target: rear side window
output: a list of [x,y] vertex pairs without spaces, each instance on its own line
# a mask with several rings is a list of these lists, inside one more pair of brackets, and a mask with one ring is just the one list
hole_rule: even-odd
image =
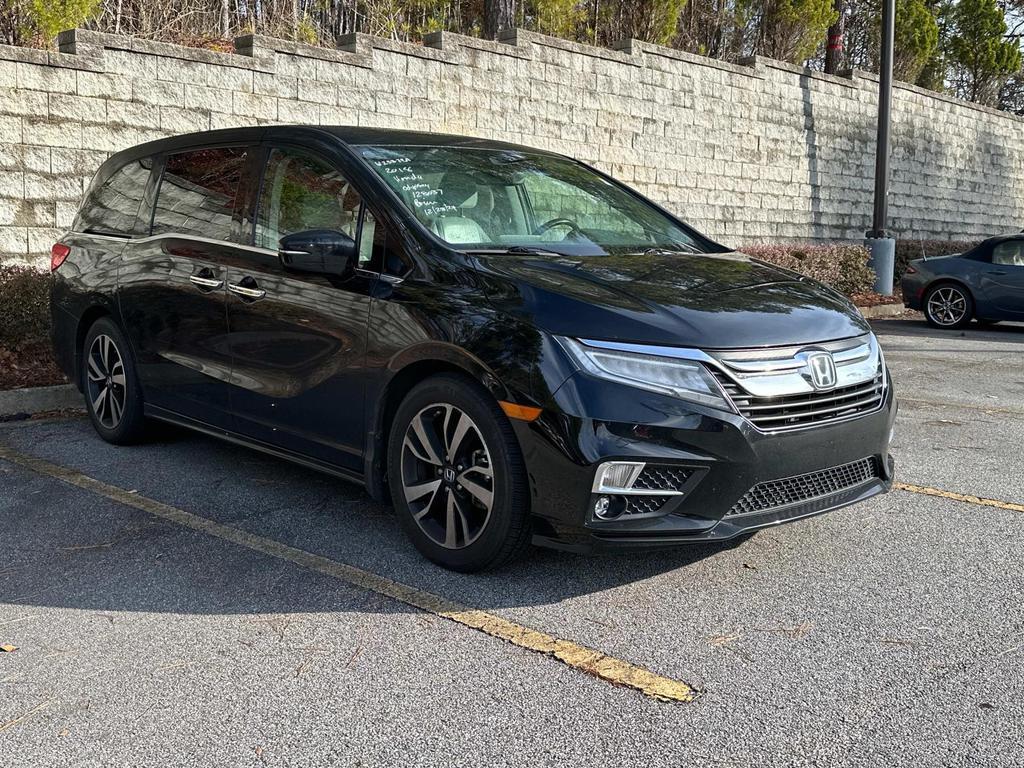
[[1009,240],[998,244],[993,248],[992,255],[992,264],[1011,266],[1020,266],[1024,267],[1024,240]]
[[152,231],[154,235],[175,233],[200,236],[220,240],[238,240],[237,229],[234,225],[234,214],[237,208],[239,189],[249,149],[243,147],[194,150],[167,156],[154,210]]
[[90,192],[83,204],[74,225],[76,231],[119,236],[130,236],[136,233],[138,214],[152,166],[151,158],[143,158],[127,164],[111,174],[105,182]]

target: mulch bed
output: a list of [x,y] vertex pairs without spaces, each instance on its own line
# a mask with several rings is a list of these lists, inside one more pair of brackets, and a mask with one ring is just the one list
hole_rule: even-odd
[[854,294],[851,298],[855,305],[861,307],[871,307],[890,304],[899,304],[903,302],[902,293],[897,289],[892,296],[886,296],[872,292],[858,294]]
[[0,347],[0,390],[5,390],[28,387],[57,385],[66,383],[67,379],[57,366],[49,342],[36,342],[12,348]]

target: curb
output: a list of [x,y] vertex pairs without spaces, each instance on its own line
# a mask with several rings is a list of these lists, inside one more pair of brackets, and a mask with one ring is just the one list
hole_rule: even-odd
[[875,319],[898,316],[907,311],[905,305],[901,303],[895,303],[893,304],[883,304],[867,307],[857,307],[858,311],[867,319]]
[[82,410],[84,406],[81,393],[71,384],[54,386],[22,388],[13,390],[0,391],[0,419],[10,419],[10,417],[25,416],[44,412],[62,410]]

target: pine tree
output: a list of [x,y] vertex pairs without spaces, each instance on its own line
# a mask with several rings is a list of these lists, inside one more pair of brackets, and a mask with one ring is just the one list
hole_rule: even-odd
[[997,102],[1000,90],[1008,78],[1021,69],[1021,53],[1015,43],[1004,38],[1007,30],[1003,12],[994,0],[960,0],[951,11],[952,32],[947,43],[947,56],[951,66],[950,79],[955,94],[967,100],[994,106]]

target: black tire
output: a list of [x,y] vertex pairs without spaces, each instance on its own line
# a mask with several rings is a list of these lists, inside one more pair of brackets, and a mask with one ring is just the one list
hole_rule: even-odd
[[[143,436],[145,429],[142,394],[129,344],[123,333],[114,321],[107,316],[96,321],[87,332],[81,353],[81,379],[87,412],[96,431],[102,439],[113,444],[122,445],[137,443]],[[103,356],[104,347],[107,351],[106,361]]]
[[[471,379],[455,374],[440,374],[423,381],[410,391],[400,405],[393,419],[388,442],[388,478],[392,500],[402,527],[419,551],[430,560],[453,571],[472,572],[495,569],[525,554],[531,542],[528,483],[520,448],[508,419],[488,391]],[[415,418],[423,435],[436,426],[435,441],[425,451],[412,423]],[[418,489],[434,485],[436,477],[437,487],[411,500],[407,497]],[[490,492],[491,506],[487,512],[478,494]],[[491,474],[466,478],[478,465]],[[460,433],[461,416],[468,416],[470,426]],[[455,455],[448,456],[449,445]]]
[[922,306],[926,321],[933,327],[946,330],[963,329],[969,325],[974,315],[974,302],[969,290],[961,284],[953,282],[943,282],[930,287],[923,297]]

